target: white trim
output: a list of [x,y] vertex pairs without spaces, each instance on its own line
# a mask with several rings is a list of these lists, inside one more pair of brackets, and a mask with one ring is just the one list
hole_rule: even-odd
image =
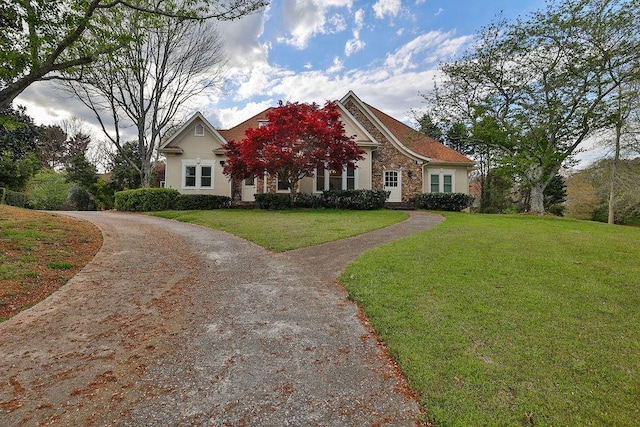
[[444,176],[451,176],[451,193],[454,193],[456,188],[455,183],[456,169],[432,168],[427,168],[427,193],[432,193],[431,188],[431,179],[432,175],[438,175],[439,177],[438,181],[439,193],[444,193]]
[[[215,160],[187,159],[181,159],[181,190],[213,190],[215,186],[214,178],[215,176]],[[186,186],[186,167],[196,167],[195,186]],[[202,174],[202,166],[207,167],[211,167],[211,186],[201,186]]]
[[[317,178],[317,167],[313,179],[313,193],[318,194],[329,189],[330,178],[330,170],[326,169],[324,171],[324,181],[323,186],[324,190],[318,191],[317,189],[318,185]],[[347,171],[347,166],[344,166],[342,173],[341,189],[346,191],[347,187],[348,178]],[[359,189],[359,174],[357,165],[354,165],[354,190]]]
[[[383,168],[382,181],[383,190],[387,192],[387,187],[388,188],[397,188],[396,192],[399,200],[392,199],[393,194],[394,190],[388,190],[388,191],[392,191],[387,201],[390,202],[402,202],[402,168],[388,168],[390,169]],[[387,172],[393,172],[397,173],[397,187],[388,187],[384,184],[386,184],[386,176]]]
[[159,150],[161,150],[165,147],[169,145],[177,139],[198,119],[201,121],[205,128],[207,130],[216,138],[221,145],[226,143],[226,140],[222,136],[211,124],[200,112],[197,112],[192,116],[182,125],[168,138],[160,144]]

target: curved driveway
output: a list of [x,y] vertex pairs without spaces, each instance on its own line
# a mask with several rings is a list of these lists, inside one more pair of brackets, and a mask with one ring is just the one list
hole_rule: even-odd
[[316,425],[320,426],[415,425],[419,407],[390,361],[335,278],[364,250],[442,222],[442,217],[415,211],[407,221],[377,231],[309,248],[275,254],[242,239],[217,230],[142,215],[108,212],[69,212],[65,214],[90,221],[102,229],[104,246],[85,268],[51,297],[0,325],[0,418],[2,425],[144,425],[255,426]]

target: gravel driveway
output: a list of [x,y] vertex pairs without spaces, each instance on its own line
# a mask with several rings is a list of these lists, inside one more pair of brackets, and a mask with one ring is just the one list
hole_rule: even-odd
[[209,426],[317,426],[414,425],[420,408],[358,311],[335,278],[364,250],[442,222],[442,217],[414,211],[409,220],[384,229],[340,241],[278,254],[221,231],[142,215],[110,212],[65,212],[98,225],[104,236],[103,248],[84,269],[51,297],[0,325],[0,426],[28,425]]

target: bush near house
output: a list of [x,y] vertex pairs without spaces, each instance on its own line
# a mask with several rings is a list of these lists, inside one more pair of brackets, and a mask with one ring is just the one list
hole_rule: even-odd
[[139,189],[127,190],[116,192],[115,197],[115,209],[123,211],[146,212],[169,210],[207,210],[225,208],[231,207],[231,198],[226,196],[191,194],[180,194],[176,189],[156,188],[141,188]]
[[327,208],[331,208],[355,210],[371,210],[383,208],[390,193],[389,191],[377,190],[345,190],[339,191],[335,190],[323,191],[323,206]]
[[475,197],[462,193],[425,193],[415,196],[412,200],[412,202],[417,209],[448,211],[456,212],[457,211],[461,211],[471,206],[471,205]]
[[156,188],[141,188],[139,189],[120,191],[115,194],[115,202],[114,206],[116,210],[127,211],[142,212],[153,211],[170,210],[174,208],[177,198],[181,195],[176,189]]
[[182,194],[177,199],[175,203],[175,210],[208,210],[226,208],[231,208],[232,199],[226,196],[194,194]]
[[274,210],[282,210],[287,209],[291,207],[291,199],[289,194],[279,193],[261,193],[259,194],[255,194],[255,204],[259,209]]
[[[296,194],[294,202],[294,207],[307,208],[320,208],[320,207],[337,209],[358,210],[371,210],[383,208],[389,195],[389,191],[375,190],[330,190],[324,192],[320,195],[300,193]],[[264,193],[255,195],[256,205],[259,209],[279,210],[286,209],[291,207],[290,196],[282,193]]]

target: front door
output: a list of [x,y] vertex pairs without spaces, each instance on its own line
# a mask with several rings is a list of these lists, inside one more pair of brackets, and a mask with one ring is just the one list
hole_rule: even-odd
[[242,189],[242,201],[251,201],[251,202],[255,201],[256,187],[256,177],[251,177],[253,178],[248,178],[242,181],[243,182]]
[[389,199],[388,197],[387,202],[402,202],[401,193],[401,171],[397,170],[384,170],[384,191],[390,191]]

